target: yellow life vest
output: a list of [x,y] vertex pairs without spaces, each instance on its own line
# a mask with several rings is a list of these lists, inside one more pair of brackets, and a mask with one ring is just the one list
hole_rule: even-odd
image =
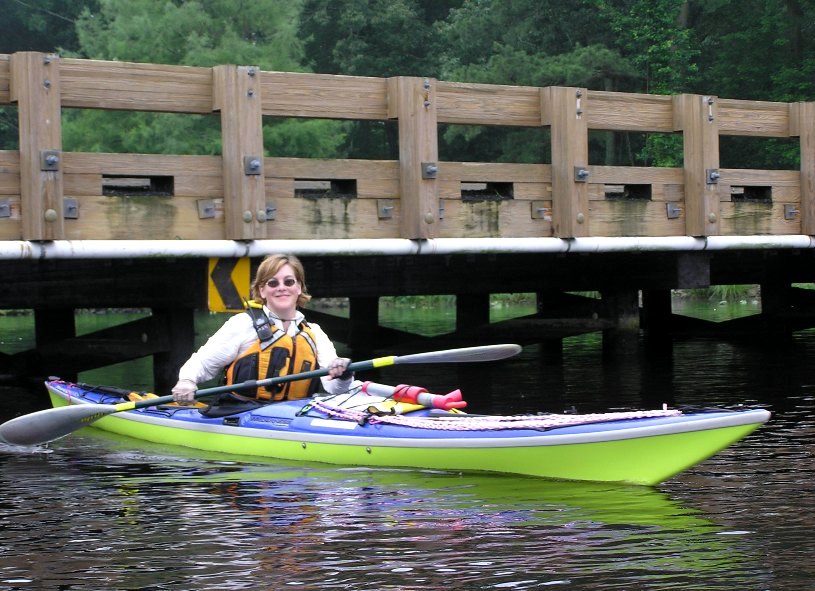
[[[253,323],[259,338],[226,369],[226,384],[235,384],[250,380],[258,380],[311,371],[318,368],[316,343],[314,333],[305,321],[299,323],[297,334],[293,337],[270,323],[262,309],[254,302],[250,302],[246,312],[253,318]],[[246,390],[242,390],[236,394],[267,401],[273,401],[300,399],[310,397],[316,390],[319,385],[319,378],[300,380]]]

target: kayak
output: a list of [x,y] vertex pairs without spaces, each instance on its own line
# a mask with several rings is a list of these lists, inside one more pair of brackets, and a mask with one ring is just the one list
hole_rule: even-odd
[[[423,404],[400,403],[380,393],[393,391],[394,387],[365,383],[346,394],[278,402],[216,416],[200,406],[161,404],[112,413],[93,420],[92,427],[150,442],[248,456],[352,466],[406,468],[466,472],[509,473],[557,480],[615,482],[654,486],[696,465],[750,434],[771,417],[766,409],[724,410],[684,413],[675,409],[572,415],[470,415],[459,410],[460,395],[424,395]],[[45,383],[54,408],[76,405],[112,405],[152,396],[107,386],[96,386],[51,379]],[[434,400],[448,403],[444,408],[433,408]]]

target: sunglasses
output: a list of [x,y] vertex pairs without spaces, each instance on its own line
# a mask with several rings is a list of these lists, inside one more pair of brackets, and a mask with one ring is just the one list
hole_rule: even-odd
[[[283,279],[282,284],[287,287],[292,287],[297,283],[297,279],[290,277]],[[272,278],[266,282],[266,285],[271,288],[277,288],[280,284],[282,282],[275,278]]]

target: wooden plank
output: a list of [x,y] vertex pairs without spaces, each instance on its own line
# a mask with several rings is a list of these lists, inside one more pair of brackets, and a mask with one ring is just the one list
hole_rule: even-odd
[[98,195],[78,197],[79,218],[66,220],[66,238],[72,240],[161,240],[180,239],[187,240],[210,239],[216,240],[225,239],[223,216],[213,219],[199,219],[196,199],[191,197],[113,197]]
[[269,157],[264,159],[264,170],[267,178],[326,179],[351,179],[360,178],[399,179],[399,161],[345,159],[322,159]]
[[20,192],[19,156],[19,152],[15,151],[0,151],[0,194],[7,195],[14,195],[19,196]]
[[10,95],[10,55],[6,54],[0,54],[0,104],[9,104],[11,100]]
[[378,199],[382,198],[389,199],[399,199],[399,183],[398,179],[377,179],[361,178],[357,180],[357,198],[362,199]]
[[337,198],[311,199],[279,196],[273,200],[277,209],[276,219],[269,222],[276,237],[280,239],[306,239],[393,238],[399,238],[400,200],[394,200],[394,213],[390,219],[379,219],[376,199],[341,199]]
[[601,130],[655,132],[673,132],[673,106],[671,96],[645,94],[612,92],[589,90],[587,94],[591,108],[586,110],[589,130]]
[[401,211],[400,225],[401,237],[411,239],[428,239],[436,236],[439,207],[438,187],[435,175],[430,178],[423,178],[423,165],[428,162],[438,166],[438,161],[436,81],[410,77],[397,77],[388,80],[388,92],[389,112],[398,116],[400,189]]
[[212,68],[76,59],[61,59],[60,72],[62,83],[62,104],[67,107],[205,114],[212,114]]
[[4,173],[0,172],[0,195],[20,195],[20,188],[19,175]]
[[619,184],[681,184],[683,180],[683,170],[679,168],[610,166],[597,166],[592,166],[590,181],[594,183]]
[[717,99],[718,125],[720,134],[725,135],[764,137],[790,137],[789,105],[787,103],[730,99]]
[[74,152],[65,152],[63,156],[64,165],[66,170],[74,174],[89,174],[159,176],[173,176],[177,174],[213,176],[220,177],[222,173],[222,158],[218,156],[173,155],[153,154],[84,153]]
[[791,220],[784,220],[784,205],[779,203],[733,202],[721,204],[721,227],[723,235],[745,236],[750,235],[789,235],[801,233],[801,220],[800,215]]
[[443,200],[444,216],[440,223],[440,238],[461,238],[462,233],[468,237],[494,237],[498,238],[523,237],[549,237],[553,236],[551,219],[532,219],[529,201],[495,201],[464,202],[459,199]]
[[719,143],[717,101],[715,97],[688,94],[674,97],[675,111],[677,115],[675,122],[683,132],[684,148],[684,177],[686,233],[690,236],[710,236],[719,234],[719,184],[708,182],[706,171],[719,169]]
[[224,194],[223,180],[221,176],[202,175],[190,174],[178,174],[174,176],[174,195],[180,197],[215,198],[222,198]]
[[682,208],[680,208],[680,216],[670,220],[666,214],[666,208],[664,203],[649,201],[623,200],[611,201],[610,200],[592,202],[592,227],[594,236],[628,237],[647,236],[680,236],[685,234],[685,223]]
[[0,240],[23,240],[21,217],[21,201],[19,195],[3,195],[0,199],[8,205],[9,209],[9,217],[5,218],[0,218]]
[[442,123],[477,125],[493,125],[538,127],[541,121],[540,90],[536,87],[477,84],[441,81],[436,83],[437,87],[436,96],[438,103],[438,121]]
[[64,183],[64,191],[65,195],[76,196],[96,196],[102,194],[103,191],[101,174],[72,174],[67,172],[63,175]]
[[[225,216],[225,231],[227,238],[236,240],[268,238],[268,227],[265,223],[265,203],[263,168],[263,144],[260,87],[256,67],[218,66],[214,70],[213,110],[220,110],[222,135],[222,154]],[[246,170],[247,158],[257,162],[257,170],[251,173]]]
[[[28,240],[49,240],[62,239],[64,235],[63,186],[63,164],[62,160],[59,57],[35,52],[19,52],[14,54],[11,63],[11,100],[17,101],[20,144],[20,192],[22,203],[22,216],[23,237]],[[48,169],[43,165],[44,151],[53,151],[57,167]]]
[[802,233],[809,235],[815,235],[815,160],[812,156],[815,152],[815,102],[797,103],[792,110],[792,118],[791,133],[798,134],[801,157],[800,174],[800,181],[801,229]]
[[382,120],[387,118],[386,78],[378,78],[316,74],[275,72],[261,72],[260,77],[263,97],[262,106],[263,115],[283,117],[306,117],[330,119]]
[[439,169],[439,180],[456,180],[468,182],[551,182],[552,166],[547,164],[490,163],[476,162],[441,162]]
[[720,169],[721,178],[719,182],[725,182],[731,185],[760,186],[800,186],[800,171],[774,170],[744,169]]
[[551,87],[544,90],[541,97],[542,122],[551,124],[552,168],[552,197],[553,201],[552,224],[555,236],[566,238],[591,235],[589,215],[587,182],[576,182],[575,171],[577,167],[588,169],[588,135],[587,118],[583,115],[587,107],[585,89],[562,87]]
[[534,183],[532,182],[517,182],[513,184],[513,198],[516,200],[552,200],[552,187],[551,182]]

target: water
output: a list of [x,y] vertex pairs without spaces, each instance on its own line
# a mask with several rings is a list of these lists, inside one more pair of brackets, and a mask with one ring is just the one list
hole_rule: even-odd
[[[815,572],[812,507],[815,502],[815,385],[811,361],[815,352],[815,331],[802,331],[788,342],[689,340],[675,342],[671,350],[650,348],[644,341],[637,352],[604,359],[595,336],[568,340],[562,362],[554,363],[537,347],[527,347],[517,359],[481,366],[388,368],[372,378],[387,382],[408,381],[439,391],[460,384],[474,411],[513,412],[539,410],[631,408],[661,404],[769,408],[774,416],[764,428],[708,461],[654,489],[614,485],[561,483],[526,478],[399,470],[374,470],[275,462],[152,445],[88,429],[40,449],[0,448],[0,590],[57,589],[68,590],[381,589],[549,589],[811,590]],[[0,318],[0,352],[26,341],[19,322]],[[126,364],[100,375],[119,385],[142,381],[139,365]],[[709,306],[726,317],[749,311],[749,305]],[[1,388],[7,418],[20,411],[11,402],[12,388]]]

